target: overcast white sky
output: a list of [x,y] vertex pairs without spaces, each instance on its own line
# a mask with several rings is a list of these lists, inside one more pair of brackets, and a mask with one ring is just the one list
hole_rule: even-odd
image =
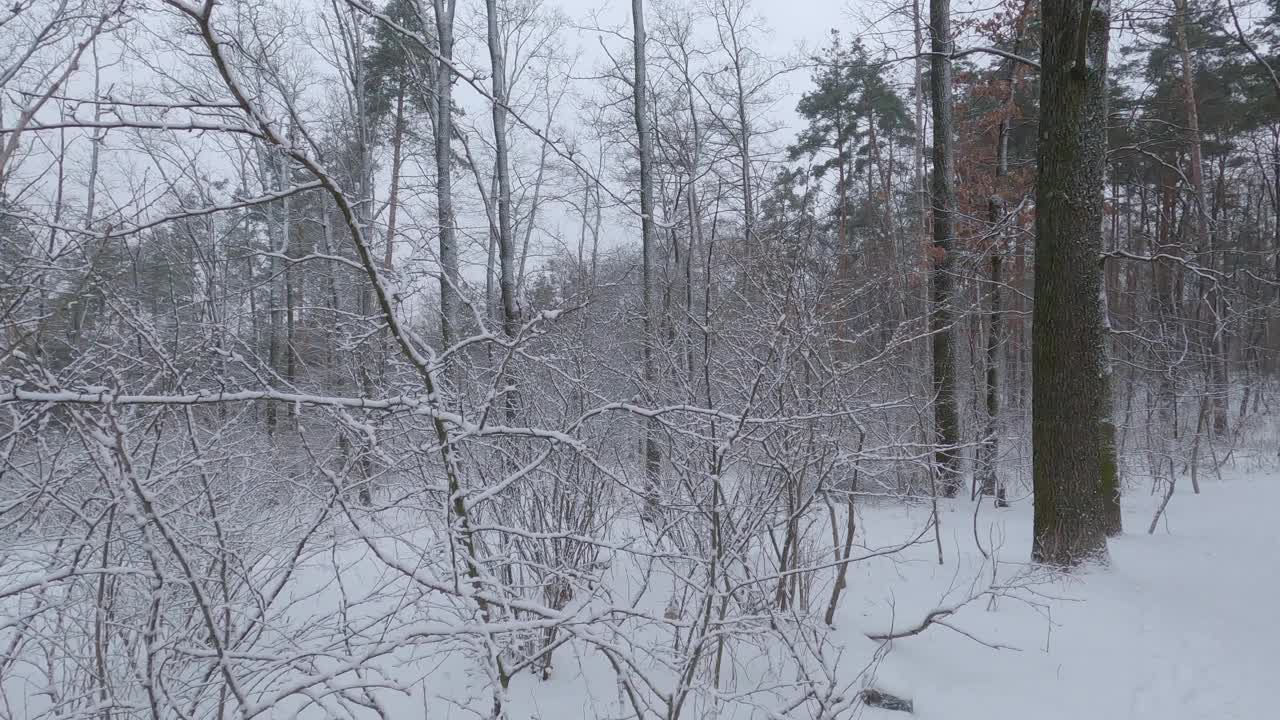
[[[902,28],[901,20],[881,23],[894,6],[907,5],[907,0],[752,0],[752,11],[758,16],[761,40],[755,44],[758,50],[775,59],[803,57],[825,44],[831,28],[838,28],[847,36],[859,36],[873,52],[887,42],[905,51],[910,42],[910,34],[884,35],[888,31]],[[602,25],[616,27],[622,35],[630,35],[630,0],[544,0],[545,7],[559,7],[569,21],[579,26],[592,24],[591,18]],[[772,139],[774,147],[786,147],[800,126],[794,108],[799,97],[810,85],[810,70],[801,69],[782,76],[775,87],[776,101],[767,117],[782,126]],[[583,51],[577,70],[584,74],[602,65],[605,59],[595,32],[583,30],[569,33],[570,41]],[[117,67],[105,71],[106,82],[146,83],[147,74],[134,67]],[[484,101],[460,83],[457,101],[483,118]],[[80,75],[72,82],[73,92],[91,94],[91,63],[84,63]],[[559,214],[555,208],[546,208],[542,222],[553,224],[547,230],[552,234],[577,235],[552,218]],[[115,134],[107,144],[121,159],[130,157],[124,134]],[[659,0],[646,0],[646,14],[652,27],[663,6]],[[487,61],[479,47],[470,48],[482,70]],[[470,12],[483,7],[479,0],[459,0]],[[614,49],[627,42],[616,36],[607,36],[604,41]],[[626,227],[632,218],[622,213],[612,221]],[[956,11],[972,6],[972,0],[956,0]],[[105,175],[114,175],[126,165],[107,167]],[[104,56],[115,55],[109,50],[111,40],[104,43]],[[571,126],[574,119],[566,117],[556,121]],[[329,71],[318,62],[314,70],[321,73]],[[216,175],[218,162],[207,159]],[[468,192],[467,183],[460,183],[459,192]],[[318,0],[300,0],[309,6]],[[588,89],[590,81],[583,81],[580,86]],[[629,238],[633,233],[617,233]],[[689,0],[701,4],[706,0]]]
[[[752,0],[751,6],[766,34],[763,51],[776,59],[810,53],[827,42],[829,30],[837,27],[848,36],[863,34],[868,31],[868,24],[860,18],[884,15],[890,6],[900,4],[907,0]],[[592,12],[598,12],[602,22],[611,22],[630,32],[630,0],[546,0],[548,5],[560,7],[568,17],[576,21],[589,17]],[[809,84],[809,72],[801,70],[784,76],[779,84],[787,91],[779,96],[776,108],[777,120],[787,127],[779,141],[786,143],[798,129],[794,106]],[[584,36],[581,43],[585,53],[597,53],[597,40]],[[660,10],[660,5],[650,0],[646,2],[646,15],[650,17]],[[699,3],[703,0],[690,0],[689,4]]]

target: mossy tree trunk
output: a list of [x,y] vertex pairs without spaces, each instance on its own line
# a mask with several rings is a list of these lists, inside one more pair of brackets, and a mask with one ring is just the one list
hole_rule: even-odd
[[1038,169],[1032,364],[1034,523],[1032,558],[1036,562],[1065,567],[1107,557],[1102,475],[1099,459],[1103,456],[1103,417],[1109,415],[1105,354],[1105,319],[1101,302],[1102,276],[1103,187],[1106,158],[1106,89],[1109,6],[1107,0],[1044,0],[1042,7],[1042,72]]

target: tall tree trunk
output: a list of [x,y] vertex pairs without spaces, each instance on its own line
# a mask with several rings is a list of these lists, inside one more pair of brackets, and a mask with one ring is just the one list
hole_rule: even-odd
[[931,68],[931,92],[933,111],[933,170],[931,203],[933,219],[930,326],[932,337],[932,379],[934,395],[935,457],[942,491],[948,497],[955,496],[961,485],[959,474],[959,422],[955,386],[952,294],[954,285],[952,271],[954,260],[952,255],[955,233],[956,194],[954,184],[954,161],[951,56],[953,45],[951,35],[950,0],[930,0]]
[[[1275,283],[1273,287],[1273,302],[1280,304],[1280,130],[1273,130],[1272,165],[1274,182],[1270,183],[1269,195],[1272,207],[1272,227],[1273,275],[1272,279]],[[1280,366],[1280,317],[1271,317],[1268,323],[1268,361],[1267,370],[1274,373]]]
[[[919,269],[927,266],[928,254],[923,255],[924,265],[916,266],[922,258],[918,251],[926,247],[926,241],[929,235],[929,195],[924,156],[926,144],[927,122],[925,111],[925,63],[923,36],[924,21],[921,11],[920,0],[912,0],[913,45],[915,54],[913,65],[913,94],[916,125],[913,141],[913,192],[920,234],[912,238],[906,246],[908,260],[900,270],[902,288],[911,287]],[[908,306],[908,294],[903,292],[901,313],[904,318],[910,317]],[[922,306],[927,308],[929,288],[923,283],[919,283],[923,290]]]
[[486,0],[488,48],[490,56],[493,99],[492,106],[495,155],[495,173],[497,184],[498,245],[499,249],[499,289],[503,311],[503,328],[507,337],[515,337],[519,323],[515,299],[515,253],[511,214],[511,191],[507,135],[507,83],[502,41],[499,31],[497,13],[497,0]]
[[458,331],[459,317],[457,292],[461,282],[452,195],[452,137],[453,133],[452,100],[452,85],[453,31],[456,0],[432,0],[435,18],[437,47],[441,57],[435,64],[434,111],[434,149],[435,153],[437,217],[439,238],[441,341],[444,346],[452,344]]
[[837,355],[849,359],[852,351],[847,342],[849,338],[848,323],[852,311],[846,297],[851,295],[852,263],[852,253],[848,237],[847,221],[848,197],[848,175],[845,156],[844,129],[838,125],[836,132],[839,144],[837,148],[837,170],[838,236],[837,286],[835,302],[836,316]]
[[[1002,248],[997,248],[991,255],[989,280],[991,284],[986,354],[985,393],[986,421],[978,451],[978,459],[976,471],[980,473],[980,490],[982,494],[996,497],[998,506],[1004,507],[1006,503],[1003,489],[998,487],[998,463],[999,443],[998,439],[1000,398],[999,391],[1000,348],[1003,340],[1003,324],[1001,318]],[[1006,210],[1003,199],[998,195],[993,195],[989,201],[989,216],[994,228],[1004,221]]]
[[397,230],[397,224],[399,200],[399,188],[403,159],[403,144],[405,92],[402,83],[397,94],[392,140],[392,150],[391,181],[389,195],[388,221],[383,263],[383,268],[389,271],[393,268],[395,238]]
[[1099,293],[1100,314],[1103,325],[1102,348],[1101,352],[1102,374],[1099,391],[1101,398],[1098,418],[1099,486],[1100,500],[1102,507],[1101,520],[1104,533],[1109,537],[1120,536],[1123,531],[1121,504],[1121,488],[1113,405],[1115,381],[1112,364],[1110,308],[1104,276]]
[[752,174],[751,124],[746,105],[747,92],[744,77],[744,64],[738,24],[745,3],[734,11],[726,8],[724,12],[731,52],[731,60],[735,84],[735,92],[734,96],[737,142],[739,154],[739,170],[743,201],[743,239],[749,257],[757,250],[752,245],[755,216]]
[[[281,369],[282,326],[284,321],[282,304],[288,291],[279,255],[287,252],[289,232],[289,201],[287,197],[281,200],[272,237],[272,255],[270,259],[269,302],[268,363],[271,373],[278,373]],[[282,192],[288,188],[289,178],[289,165],[288,156],[281,152],[276,160],[277,189]],[[277,412],[276,403],[268,403],[265,409],[265,418],[268,434],[273,434],[277,424]]]
[[1107,53],[1110,18],[1108,3],[1089,0],[1044,0],[1043,5],[1040,124],[1038,158],[1032,384],[1032,425],[1034,508],[1032,560],[1065,567],[1107,557],[1100,472],[1101,420],[1106,408],[1101,254],[1104,216],[1103,187],[1106,162]]
[[[283,349],[285,366],[284,371],[285,380],[292,386],[297,377],[297,313],[298,309],[297,292],[300,278],[293,263],[286,260],[283,272],[285,307],[285,336]],[[287,219],[282,249],[286,257],[296,256],[295,239],[297,234],[290,231]],[[287,407],[287,416],[291,424],[296,422],[297,405],[290,403]],[[282,200],[286,219],[290,216],[290,198],[286,197]]]
[[914,141],[913,163],[914,189],[918,206],[920,227],[923,236],[929,223],[929,210],[927,180],[924,162],[926,123],[924,108],[925,98],[925,81],[923,37],[923,23],[920,8],[920,0],[912,0],[915,60],[913,66],[913,90],[915,105],[915,116],[917,124]]
[[[640,170],[642,254],[642,343],[644,392],[655,395],[657,379],[655,360],[653,355],[655,338],[653,297],[654,235],[653,153],[647,97],[646,38],[643,0],[632,0],[634,70],[633,79],[634,120],[637,132]],[[655,509],[658,501],[658,479],[662,457],[658,445],[656,420],[650,419],[646,424],[644,438],[644,461],[651,509]]]
[[[692,394],[696,381],[694,361],[694,335],[696,327],[693,298],[693,257],[698,248],[702,247],[702,217],[698,186],[702,170],[701,164],[702,136],[693,80],[688,73],[689,62],[686,54],[682,67],[691,136],[686,168],[690,178],[686,190],[686,198],[689,217],[689,234],[687,250],[684,254],[682,269],[683,273],[685,329],[684,339],[685,349],[685,367],[688,386]],[[750,211],[744,211],[744,238],[750,223]],[[744,191],[744,202],[749,196],[749,191]],[[748,179],[744,173],[744,182]]]
[[1156,201],[1156,254],[1160,255],[1153,268],[1154,302],[1153,308],[1162,342],[1157,351],[1161,373],[1157,389],[1157,417],[1162,428],[1162,441],[1166,443],[1177,434],[1177,404],[1179,351],[1174,344],[1180,333],[1180,295],[1177,282],[1178,260],[1182,257],[1183,249],[1175,230],[1177,206],[1176,174],[1173,170],[1175,159],[1171,151],[1164,156],[1157,178],[1159,185]]
[[[985,401],[987,413],[986,422],[978,452],[977,472],[982,473],[980,485],[982,494],[996,496],[997,507],[1007,506],[1005,495],[998,481],[1000,382],[1000,350],[1004,337],[1004,329],[1001,290],[1003,282],[1003,255],[1006,250],[1006,234],[1000,226],[1005,222],[1007,212],[1006,201],[1001,194],[1003,181],[1008,175],[1008,139],[1015,96],[1015,86],[1019,64],[1007,59],[1004,78],[1005,94],[1001,120],[997,130],[994,191],[988,205],[989,221],[997,234],[994,238],[990,266],[990,303],[986,354]],[[1014,54],[1021,54],[1025,36],[1025,21],[1030,5],[1028,1],[1017,21]]]
[[[1175,12],[1175,36],[1181,61],[1182,91],[1186,122],[1188,174],[1194,196],[1192,204],[1198,253],[1212,253],[1207,202],[1204,183],[1202,147],[1194,82],[1194,69],[1186,32],[1188,9],[1187,0],[1174,0]],[[1223,332],[1218,311],[1217,288],[1210,288],[1201,304],[1206,316],[1206,329],[1202,332],[1210,382],[1208,392],[1210,396],[1214,431],[1219,434],[1227,431],[1227,409],[1226,360],[1223,351]]]

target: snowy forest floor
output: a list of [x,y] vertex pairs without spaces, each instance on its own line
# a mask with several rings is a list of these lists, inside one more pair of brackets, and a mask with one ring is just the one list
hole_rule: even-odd
[[[1273,684],[1279,667],[1280,623],[1274,614],[1280,590],[1280,547],[1273,515],[1280,503],[1280,473],[1269,467],[1202,480],[1198,497],[1183,479],[1154,535],[1146,533],[1160,498],[1133,487],[1125,499],[1125,535],[1112,540],[1110,566],[1090,568],[1073,579],[1042,583],[1034,590],[1054,598],[1038,608],[1005,598],[991,611],[985,598],[967,604],[947,621],[986,643],[1013,646],[1019,650],[993,649],[948,628],[933,625],[917,636],[897,640],[874,672],[873,685],[914,699],[916,718],[947,720],[1054,719],[1216,720],[1277,718]],[[973,544],[973,504],[954,500],[941,507],[945,564],[938,566],[935,547],[932,560],[898,564],[894,600],[869,585],[879,573],[875,567],[855,567],[849,588],[866,602],[846,598],[836,626],[849,651],[867,649],[861,632],[885,629],[895,616],[899,629],[917,623],[930,608],[948,605],[941,594],[963,582],[949,597],[963,599],[972,591],[968,585],[982,557]],[[981,535],[1003,536],[1000,564],[1026,562],[1030,547],[1031,502],[1025,500],[1005,511],[984,506],[976,523]],[[887,508],[863,511],[863,526],[868,534],[928,508]],[[863,718],[905,718],[902,713],[866,708]]]

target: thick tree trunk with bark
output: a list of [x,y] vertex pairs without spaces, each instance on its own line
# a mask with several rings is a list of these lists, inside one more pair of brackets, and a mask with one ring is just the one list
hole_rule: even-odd
[[959,474],[959,423],[955,387],[952,293],[954,284],[952,274],[956,208],[951,63],[953,44],[951,37],[950,0],[930,0],[931,68],[931,89],[933,116],[933,169],[931,202],[933,222],[930,325],[932,336],[932,380],[934,393],[935,455],[942,492],[949,497],[955,496],[961,485]]
[[1041,100],[1038,160],[1033,341],[1033,416],[1032,425],[1034,501],[1033,561],[1065,567],[1107,558],[1101,483],[1102,418],[1108,409],[1104,359],[1105,325],[1101,302],[1102,280],[1103,185],[1106,163],[1106,93],[1109,8],[1106,0],[1047,0],[1043,3]]

